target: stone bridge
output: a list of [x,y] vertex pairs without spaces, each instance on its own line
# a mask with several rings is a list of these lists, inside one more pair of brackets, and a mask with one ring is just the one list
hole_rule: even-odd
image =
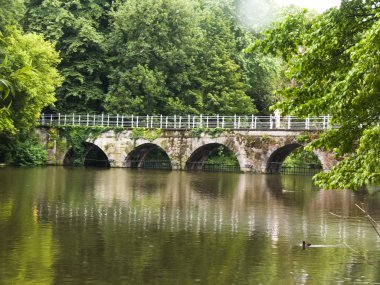
[[[319,130],[300,130],[278,129],[261,130],[243,129],[221,129],[217,132],[199,129],[197,133],[190,129],[159,129],[160,133],[153,130],[144,129],[145,133],[138,137],[132,128],[126,129],[110,129],[98,135],[94,138],[87,139],[85,143],[86,148],[83,154],[84,160],[88,159],[89,152],[95,150],[100,154],[100,159],[109,167],[140,167],[150,152],[158,150],[166,154],[171,163],[168,168],[182,170],[196,169],[222,146],[230,150],[236,157],[239,163],[241,171],[246,172],[273,173],[278,172],[281,164],[289,154],[298,148],[304,146],[304,142],[318,136]],[[50,137],[49,132],[50,127],[41,126],[38,130],[39,134],[49,151],[49,163],[57,165],[70,164],[70,157],[73,151],[68,143],[60,143]],[[317,150],[313,151],[319,159],[325,171],[330,169],[336,162],[332,154]]]

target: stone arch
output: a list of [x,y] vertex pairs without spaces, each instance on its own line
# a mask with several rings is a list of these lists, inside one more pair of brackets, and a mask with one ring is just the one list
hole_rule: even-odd
[[[171,162],[170,158],[167,153],[163,148],[156,144],[150,143],[144,143],[138,146],[127,155],[125,159],[124,166],[128,168],[151,168],[168,169],[172,169]],[[146,161],[146,159],[153,151],[157,151],[162,154],[162,159],[159,159],[151,161]]]
[[64,157],[63,161],[63,165],[70,166],[80,165],[94,167],[111,167],[110,162],[107,155],[100,147],[93,143],[87,142],[83,143],[84,148],[82,154],[76,154],[73,148],[69,149]]
[[202,170],[204,162],[212,155],[216,153],[218,150],[220,146],[222,146],[227,149],[231,151],[234,155],[239,163],[239,167],[241,168],[240,162],[238,157],[233,150],[227,146],[221,143],[216,142],[212,142],[212,143],[205,144],[197,148],[192,152],[185,165],[185,170]]
[[[293,142],[285,145],[278,148],[272,152],[267,160],[265,168],[265,172],[268,173],[279,173],[281,168],[282,164],[289,155],[298,148],[302,148],[304,147],[302,144]],[[320,153],[316,151],[312,151],[318,158],[322,165],[323,167],[323,159],[321,159],[320,154]]]

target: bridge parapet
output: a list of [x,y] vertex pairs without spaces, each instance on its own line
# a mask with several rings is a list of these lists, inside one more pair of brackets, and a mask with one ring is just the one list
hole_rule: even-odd
[[182,116],[178,115],[171,116],[155,115],[138,116],[130,115],[89,114],[88,114],[42,114],[38,122],[40,126],[76,126],[99,127],[143,128],[152,129],[177,129],[214,128],[240,130],[295,130],[299,131],[306,130],[324,130],[332,128],[330,116],[324,116],[301,118],[290,116],[284,116],[274,115],[266,116],[244,115],[225,116],[221,115],[208,116],[202,115],[186,115]]

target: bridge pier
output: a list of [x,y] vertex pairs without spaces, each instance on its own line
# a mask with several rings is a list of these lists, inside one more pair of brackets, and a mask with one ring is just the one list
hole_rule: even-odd
[[314,152],[318,157],[321,162],[323,170],[325,171],[329,171],[332,167],[338,163],[338,161],[334,154],[330,152],[326,152],[319,149],[316,149]]

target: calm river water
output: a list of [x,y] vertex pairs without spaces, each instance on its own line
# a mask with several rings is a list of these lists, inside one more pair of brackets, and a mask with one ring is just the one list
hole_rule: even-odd
[[[106,170],[94,169],[49,167],[45,168],[0,168],[0,284],[380,284],[380,240],[369,222],[354,205],[361,202],[375,220],[380,220],[380,193],[365,194],[346,191],[321,191],[313,186],[310,177],[270,175],[110,169]],[[300,244],[303,239],[312,242],[312,247],[303,250]]]

